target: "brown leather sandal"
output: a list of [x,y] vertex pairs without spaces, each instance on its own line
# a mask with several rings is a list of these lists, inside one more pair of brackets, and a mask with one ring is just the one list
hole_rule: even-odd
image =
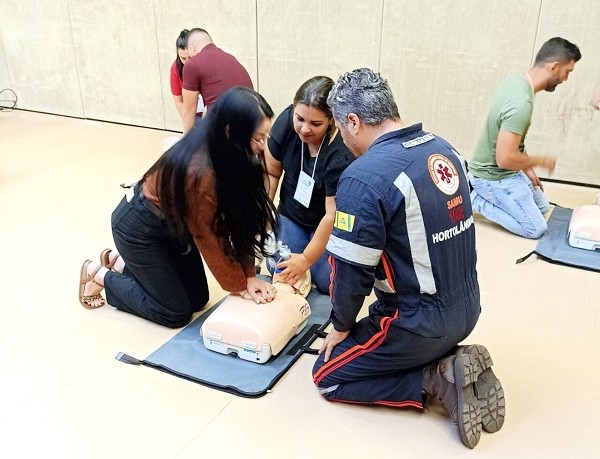
[[[87,284],[91,282],[103,288],[105,286],[95,280],[94,277],[99,271],[103,267],[100,265],[94,272],[89,275],[87,273],[87,269],[92,260],[86,260],[83,264],[81,270],[80,276],[79,295],[79,299],[80,303],[84,308],[89,309],[95,309],[104,305],[105,301],[100,293],[93,295],[85,295],[85,289]],[[93,302],[97,300],[101,300],[99,306],[94,306]]]
[[111,262],[110,259],[110,254],[112,250],[107,248],[102,251],[100,255],[100,261],[101,265],[114,272],[116,271],[113,268],[120,255],[118,253],[116,256]]

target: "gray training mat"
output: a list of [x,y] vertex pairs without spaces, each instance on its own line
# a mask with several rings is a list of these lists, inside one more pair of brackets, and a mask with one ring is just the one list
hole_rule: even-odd
[[568,243],[568,229],[573,209],[556,206],[553,211],[547,223],[548,227],[546,233],[539,239],[535,250],[527,255],[517,260],[516,263],[520,263],[528,258],[533,254],[549,262],[593,271],[600,272],[600,252],[573,247]]
[[203,323],[218,307],[222,301],[195,319],[172,338],[144,360],[137,359],[121,352],[115,358],[125,363],[148,366],[191,381],[244,397],[262,397],[304,353],[317,353],[309,347],[317,338],[325,336],[324,330],[329,323],[330,312],[332,307],[328,296],[320,294],[314,287],[307,299],[311,307],[311,312],[306,327],[288,343],[281,352],[262,365],[247,361],[234,356],[222,354],[206,349],[199,334]]

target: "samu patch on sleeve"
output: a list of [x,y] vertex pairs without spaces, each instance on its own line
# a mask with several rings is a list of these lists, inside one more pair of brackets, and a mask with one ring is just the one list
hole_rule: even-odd
[[334,223],[334,227],[342,231],[352,232],[354,225],[355,220],[355,216],[341,211],[336,211],[335,219]]

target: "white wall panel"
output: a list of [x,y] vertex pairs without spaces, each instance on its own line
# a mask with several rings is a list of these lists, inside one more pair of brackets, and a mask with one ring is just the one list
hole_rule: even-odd
[[74,40],[77,45],[76,53],[80,77],[85,117],[144,126],[164,128],[164,118],[161,94],[161,81],[158,60],[153,4],[152,0],[69,0],[69,5]]
[[34,2],[24,2],[13,0],[3,0],[0,4],[0,27],[5,56],[0,66],[6,65],[6,72],[10,77],[11,88],[18,94],[18,108],[75,116],[83,116],[77,69],[68,11],[67,0],[38,0]]
[[256,18],[256,9],[254,1],[242,0],[233,0],[225,1],[213,0],[176,5],[171,1],[166,2],[155,0],[156,22],[156,33],[158,45],[160,65],[160,76],[162,83],[162,98],[167,129],[182,131],[182,123],[176,110],[170,90],[169,81],[169,70],[176,56],[175,41],[182,29],[190,29],[196,27],[203,28],[209,32],[216,46],[235,56],[247,70],[256,87],[257,83]]
[[277,113],[290,104],[298,87],[309,78],[318,75],[327,75],[335,81],[339,75],[359,67],[379,68],[381,24],[383,1],[350,2],[343,0],[320,1],[316,0],[258,0],[258,37],[260,90]]
[[[569,3],[567,8],[565,2],[558,0],[544,0],[540,14],[539,31],[535,46],[536,52],[546,40],[555,36],[560,36],[578,45],[582,54],[582,59],[575,65],[575,69],[567,81],[557,87],[553,93],[541,92],[537,94],[532,125],[528,136],[527,147],[532,154],[548,154],[557,156],[557,166],[552,178],[561,180],[600,185],[600,112],[594,111],[588,102],[595,88],[600,82],[600,6],[597,0],[585,0]],[[540,169],[539,176],[547,176],[547,172]]]
[[423,121],[425,129],[445,138],[466,157],[470,158],[486,117],[493,92],[500,81],[512,73],[525,71],[529,68],[540,0],[509,0],[501,2],[483,2],[476,0],[464,0],[460,2],[441,2],[434,0],[385,0],[381,64],[381,75],[388,79],[397,100],[401,117],[408,123]]
[[[2,37],[2,35],[0,32],[0,91],[6,88],[11,88],[10,75],[9,76],[8,64],[6,59]],[[0,99],[5,98],[0,95]]]
[[299,85],[308,78],[322,73],[336,79],[343,72],[365,66],[381,72],[390,82],[405,122],[423,121],[426,129],[449,139],[468,159],[479,135],[495,88],[508,74],[525,72],[531,65],[536,51],[546,39],[559,34],[580,45],[584,57],[567,83],[558,87],[554,94],[539,92],[527,144],[532,154],[557,154],[559,159],[554,179],[600,184],[599,139],[600,112],[593,111],[588,103],[591,93],[600,86],[600,11],[597,0],[507,0],[502,2],[414,0],[368,0],[360,2],[341,0],[209,0],[185,4],[169,0],[38,0],[34,2],[3,0],[0,4],[0,89],[9,86],[18,93],[20,108],[181,131],[181,125],[169,89],[169,68],[175,56],[175,40],[182,28],[203,27],[212,35],[216,45],[236,56],[247,69],[256,87],[267,99],[277,113],[290,103]]

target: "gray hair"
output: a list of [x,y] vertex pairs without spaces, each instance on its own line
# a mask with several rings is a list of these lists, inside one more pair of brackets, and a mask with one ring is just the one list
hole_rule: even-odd
[[346,125],[348,121],[347,117],[348,113],[355,113],[366,125],[377,125],[388,119],[395,120],[400,118],[397,106],[387,81],[378,74],[367,68],[361,68],[346,73],[340,77],[330,92],[327,101],[332,110],[334,118],[342,125]]

